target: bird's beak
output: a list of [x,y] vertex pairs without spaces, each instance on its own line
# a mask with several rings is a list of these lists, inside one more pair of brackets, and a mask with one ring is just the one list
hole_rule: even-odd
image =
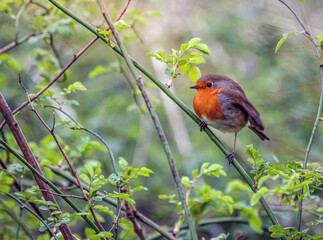
[[199,86],[195,85],[188,88],[192,89],[199,89]]

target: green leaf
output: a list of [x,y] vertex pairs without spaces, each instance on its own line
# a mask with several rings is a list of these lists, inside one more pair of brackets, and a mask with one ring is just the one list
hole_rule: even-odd
[[58,121],[60,122],[56,123],[55,127],[64,126],[62,125],[67,125],[72,121]]
[[275,232],[271,234],[271,237],[278,238],[285,236],[285,233],[283,232]]
[[283,231],[283,227],[280,225],[274,225],[267,230],[270,232],[278,232]]
[[120,177],[119,177],[114,173],[113,173],[109,175],[108,180],[109,183],[118,183],[116,182],[120,181]]
[[122,157],[119,157],[119,166],[124,170],[126,170],[128,167],[128,162],[126,161],[127,160]]
[[268,190],[266,187],[262,187],[258,192],[253,194],[251,198],[251,202],[250,205],[253,206],[257,203],[260,199]]
[[130,25],[128,24],[123,20],[120,20],[116,22],[115,21],[114,25],[117,31],[119,32],[127,28],[130,28]]
[[191,65],[191,66],[188,73],[190,80],[195,83],[201,76],[201,73],[198,67],[194,65]]
[[196,46],[197,43],[201,41],[201,39],[199,38],[192,38],[188,43],[188,49],[192,48],[192,47]]
[[111,212],[107,206],[98,205],[95,205],[94,208],[102,212],[109,214],[111,216],[115,215],[114,214],[112,210]]
[[141,167],[143,168],[140,168],[139,173],[138,171],[137,175],[148,177],[151,176],[148,174],[153,173],[153,171],[145,167]]
[[197,176],[198,172],[198,169],[196,169],[192,171],[193,180],[195,180]]
[[285,41],[287,38],[288,37],[284,37],[280,39],[277,44],[275,48],[275,55],[277,53],[279,49]]
[[204,173],[204,172],[210,164],[209,162],[206,162],[202,164],[200,171],[200,173]]
[[189,177],[185,176],[182,176],[181,183],[185,186],[189,188],[191,187],[191,186],[190,182]]
[[94,172],[93,167],[89,165],[86,165],[84,166],[87,171],[91,177],[92,179],[94,175]]
[[165,52],[161,51],[158,52],[158,53],[161,58],[164,59],[166,58],[166,56]]
[[205,59],[201,56],[202,57],[198,57],[192,58],[188,61],[193,64],[201,64],[206,63]]
[[104,67],[100,65],[98,66],[93,70],[89,73],[89,78],[93,78],[96,77],[96,76],[104,73],[107,72],[107,68]]
[[192,65],[188,64],[190,63],[186,61],[186,63],[180,66],[180,68],[182,75],[184,75],[190,70],[190,66]]
[[149,56],[153,57],[157,60],[162,62],[163,58],[159,56],[156,54],[149,52],[147,52],[146,55]]
[[187,50],[188,48],[188,43],[184,43],[182,44],[181,45],[181,51],[183,52]]
[[89,185],[91,184],[91,182],[89,178],[86,174],[81,174],[79,177],[85,182]]
[[22,70],[22,68],[19,62],[20,61],[18,61],[14,58],[10,56],[11,57],[7,59],[6,62],[9,67],[17,71],[17,72],[21,72]]
[[258,216],[254,215],[250,215],[248,219],[250,226],[254,231],[260,234],[263,232],[262,228],[262,224],[261,220]]
[[166,68],[165,70],[165,74],[172,74],[174,71],[174,69],[172,68]]
[[211,54],[209,49],[207,45],[202,43],[197,43],[199,44],[195,44],[192,48],[193,48],[201,52],[206,55],[210,56]]
[[116,193],[111,194],[113,193],[107,193],[107,196],[116,198],[120,198],[126,201],[132,205],[135,205],[135,201],[132,199],[131,199],[129,194],[124,193],[120,193],[114,192]]
[[77,81],[73,83],[74,84],[69,85],[67,89],[74,92],[75,91],[77,90],[82,91],[86,91],[87,89],[81,82]]

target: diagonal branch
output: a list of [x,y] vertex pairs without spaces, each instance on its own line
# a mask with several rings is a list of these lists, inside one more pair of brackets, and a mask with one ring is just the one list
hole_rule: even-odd
[[[24,135],[23,134],[19,125],[12,113],[8,105],[1,92],[0,93],[0,110],[10,129],[15,139],[25,158],[28,162],[31,165],[37,170],[40,175],[42,175],[42,172],[38,163],[33,153],[30,148]],[[63,223],[58,227],[65,239],[70,240],[74,239],[73,235],[70,229],[67,225]],[[50,191],[48,184],[44,182],[34,173],[33,174],[35,179],[40,189]],[[42,192],[43,195],[46,201],[50,201],[57,204],[56,200],[52,194],[48,192]],[[54,216],[58,218],[61,214],[61,213]],[[57,210],[61,212],[58,205],[57,206]]]
[[[90,48],[99,38],[105,42],[107,42],[102,36],[96,32],[95,33],[96,37],[89,42],[80,52],[75,55],[74,56],[72,60],[62,69],[60,73],[56,76],[43,88],[31,98],[31,101],[34,101],[58,80],[73,64],[78,58],[82,56],[84,52]],[[132,0],[128,0],[128,1],[125,7],[119,16],[115,21],[115,22],[120,20],[125,13],[131,1]],[[15,114],[27,106],[30,102],[26,101],[11,113]],[[5,119],[1,124],[0,127],[0,132],[6,123]],[[54,3],[52,4],[56,6],[59,8],[63,6],[58,3],[55,5]],[[96,29],[88,24],[86,25],[90,26],[94,31]],[[77,19],[83,22],[84,24],[84,21],[83,21],[78,18]],[[69,10],[68,13],[72,14]],[[105,29],[109,31],[109,28]],[[70,16],[69,14],[66,15]],[[1,50],[0,53],[1,55]]]
[[176,168],[174,160],[166,137],[161,124],[157,115],[153,107],[147,94],[143,88],[143,85],[141,81],[141,76],[139,76],[135,68],[134,64],[131,60],[123,43],[117,31],[114,26],[110,16],[108,12],[105,8],[101,0],[97,0],[102,12],[103,16],[108,24],[115,39],[117,43],[121,50],[122,54],[131,73],[133,77],[137,82],[137,84],[149,111],[152,119],[154,123],[168,160],[174,180],[176,185],[180,200],[182,204],[187,220],[192,239],[197,240],[197,235],[195,227],[195,223],[192,217],[189,209],[188,204],[185,200],[185,193],[183,185],[182,185],[180,177]]

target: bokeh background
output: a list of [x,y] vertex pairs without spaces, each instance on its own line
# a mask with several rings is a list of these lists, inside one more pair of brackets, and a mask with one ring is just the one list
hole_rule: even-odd
[[[302,162],[317,111],[320,89],[319,65],[312,45],[303,35],[291,35],[275,55],[275,47],[283,33],[301,29],[290,12],[278,1],[237,0],[227,1],[222,0],[212,1],[171,0],[147,1],[132,1],[129,8],[139,10],[127,12],[123,19],[132,26],[121,33],[129,53],[163,82],[167,82],[169,76],[164,73],[166,65],[146,56],[146,52],[164,51],[169,55],[172,48],[179,49],[181,44],[197,36],[210,48],[211,56],[206,58],[206,64],[199,66],[202,73],[217,73],[229,76],[241,85],[250,100],[259,111],[271,141],[262,142],[247,128],[238,133],[237,151],[245,168],[251,170],[250,164],[246,162],[246,145],[251,144],[260,151],[266,161],[274,163],[286,163],[294,160]],[[141,184],[150,189],[134,196],[139,210],[161,223],[171,225],[177,220],[174,206],[158,198],[158,194],[177,194],[167,161],[158,136],[142,100],[123,61],[103,42],[97,41],[68,71],[64,78],[50,89],[58,96],[61,89],[78,80],[88,89],[70,94],[66,98],[76,100],[80,105],[67,105],[62,108],[84,126],[98,133],[108,142],[116,157],[122,157],[135,167],[145,166],[155,171],[149,179],[138,179],[136,184]],[[51,32],[56,55],[51,46],[49,38],[36,37],[8,52],[19,61],[23,68],[21,75],[25,85],[32,94],[37,92],[36,86],[53,78],[68,61],[94,37],[91,33],[62,14],[54,15],[49,14],[45,20],[40,18],[45,10],[36,5],[31,5],[21,16],[17,34],[21,37],[32,32],[44,31],[45,35]],[[205,176],[204,181],[216,189],[223,190],[229,181],[239,176],[235,169],[227,164],[225,157],[192,120],[188,117],[151,82],[145,76],[143,80],[166,133],[179,171],[181,175],[191,176],[193,170],[200,167],[204,162],[221,163],[228,176],[217,179]],[[70,146],[70,155],[80,171],[83,164],[102,164],[106,177],[113,171],[106,153],[96,150],[89,155],[73,155],[73,150],[79,149],[87,135],[83,132],[69,130],[68,126],[61,126],[56,131],[61,139]],[[302,1],[290,0],[288,2],[300,15],[313,36],[322,35],[323,0]],[[8,67],[4,62],[0,62],[0,88],[13,110],[26,100],[26,95],[19,85],[17,72]],[[95,1],[64,1],[64,5],[97,28],[104,28],[104,21]],[[39,145],[48,134],[31,111],[26,108],[16,116],[29,141]],[[175,80],[171,90],[192,110],[192,102],[195,91],[188,88],[193,84],[187,76],[180,76]],[[0,48],[13,41],[15,36],[15,21],[6,12],[0,12]],[[309,158],[310,164],[322,161],[323,130],[319,127]],[[275,211],[284,225],[293,225],[296,212],[287,207],[279,207],[277,199],[272,199]],[[115,19],[127,1],[106,1],[107,5]],[[232,147],[234,135],[213,131],[227,146]],[[47,122],[51,123],[52,109],[37,107]],[[231,231],[231,227],[223,225],[214,227],[212,231]],[[93,76],[89,74],[101,65],[104,73]],[[45,1],[38,1],[53,12],[58,11]],[[243,201],[249,202],[247,194],[239,197]],[[17,13],[18,7],[13,4],[12,15]],[[57,119],[66,120],[63,115],[58,115]],[[266,224],[270,223],[264,218]]]

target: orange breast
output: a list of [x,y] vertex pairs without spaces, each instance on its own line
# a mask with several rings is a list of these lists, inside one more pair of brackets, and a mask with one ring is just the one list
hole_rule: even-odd
[[224,89],[198,89],[194,98],[193,103],[193,107],[198,117],[202,119],[202,114],[210,120],[216,120],[220,119],[224,116],[223,115],[221,111],[221,105],[219,101],[218,100],[218,95],[223,92],[224,92]]

